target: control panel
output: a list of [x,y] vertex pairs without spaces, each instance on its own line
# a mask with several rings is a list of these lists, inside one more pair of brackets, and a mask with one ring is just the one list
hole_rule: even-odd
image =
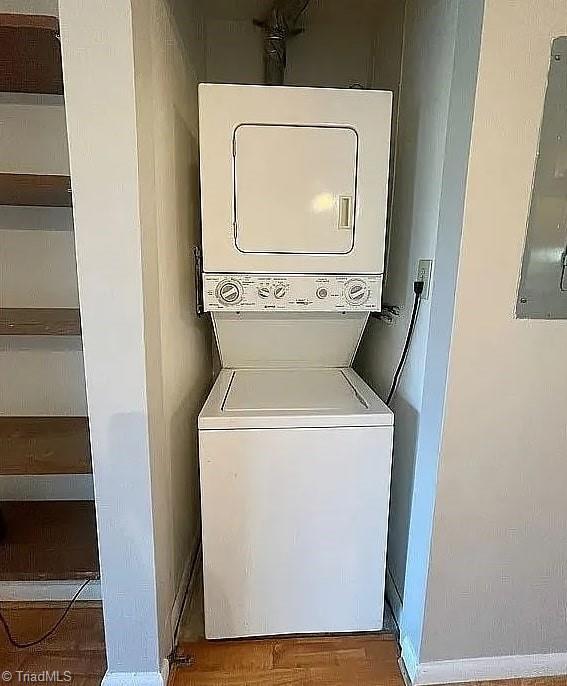
[[381,301],[382,275],[298,275],[232,274],[203,274],[204,307],[205,311],[321,311],[376,311],[380,309]]

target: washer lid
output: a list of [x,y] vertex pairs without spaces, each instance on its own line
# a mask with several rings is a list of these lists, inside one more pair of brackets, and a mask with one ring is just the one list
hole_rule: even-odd
[[393,424],[393,414],[377,396],[352,369],[223,369],[199,417],[200,429],[227,428],[268,428],[350,426],[389,426]]

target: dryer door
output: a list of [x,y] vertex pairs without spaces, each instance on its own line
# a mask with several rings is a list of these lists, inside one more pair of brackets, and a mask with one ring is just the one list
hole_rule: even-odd
[[244,253],[329,255],[334,254],[346,254],[353,249],[354,241],[358,138],[356,132],[349,127],[269,125],[243,124],[236,128],[234,136],[234,222],[236,247]]

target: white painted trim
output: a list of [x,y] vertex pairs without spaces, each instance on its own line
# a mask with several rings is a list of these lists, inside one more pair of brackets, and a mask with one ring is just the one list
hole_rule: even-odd
[[181,579],[176,593],[170,616],[171,636],[172,634],[174,645],[176,641],[176,629],[181,615],[185,606],[185,601],[191,577],[192,563],[194,559],[194,555],[191,555],[186,559]]
[[413,686],[402,657],[398,657],[398,666],[400,670],[404,684],[404,686]]
[[101,686],[166,686],[167,682],[167,676],[168,672],[109,672],[107,671],[102,680]]
[[[0,581],[0,602],[54,602],[71,600],[83,582],[81,581],[71,580],[67,581]],[[79,597],[77,601],[101,601],[101,586],[99,580],[93,580],[88,584]]]
[[419,665],[417,655],[412,643],[406,634],[401,640],[401,655],[400,659],[402,662],[407,676],[410,680],[412,684],[416,685],[416,677]]
[[191,551],[185,563],[183,572],[173,605],[170,618],[171,634],[173,638],[174,648],[177,642],[177,634],[179,629],[180,619],[184,611],[186,606],[192,595],[195,583],[197,566],[200,558],[200,536],[198,531],[191,547]]
[[503,656],[427,662],[419,664],[411,677],[414,686],[420,686],[449,683],[476,681],[487,681],[526,678],[559,676],[567,674],[567,653],[555,653],[551,654],[542,654],[507,656]]
[[163,686],[167,686],[169,678],[170,670],[170,666],[168,658],[164,658],[162,662],[161,672],[160,674]]
[[387,566],[386,568],[385,589],[385,594],[397,624],[400,626],[401,615],[402,611],[402,599],[400,596],[393,578]]
[[168,660],[164,658],[160,672],[106,672],[101,682],[101,686],[167,686],[169,676],[170,668]]

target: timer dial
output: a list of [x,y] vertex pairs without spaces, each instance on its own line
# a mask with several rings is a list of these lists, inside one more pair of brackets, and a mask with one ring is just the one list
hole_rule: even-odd
[[238,281],[231,279],[220,282],[216,290],[216,295],[221,303],[228,305],[238,304],[242,298],[242,286]]
[[363,305],[368,299],[370,292],[368,285],[363,280],[352,280],[347,283],[345,289],[345,296],[348,302],[353,305]]
[[278,299],[279,299],[283,298],[286,292],[286,289],[284,285],[277,285],[274,289],[274,296]]

